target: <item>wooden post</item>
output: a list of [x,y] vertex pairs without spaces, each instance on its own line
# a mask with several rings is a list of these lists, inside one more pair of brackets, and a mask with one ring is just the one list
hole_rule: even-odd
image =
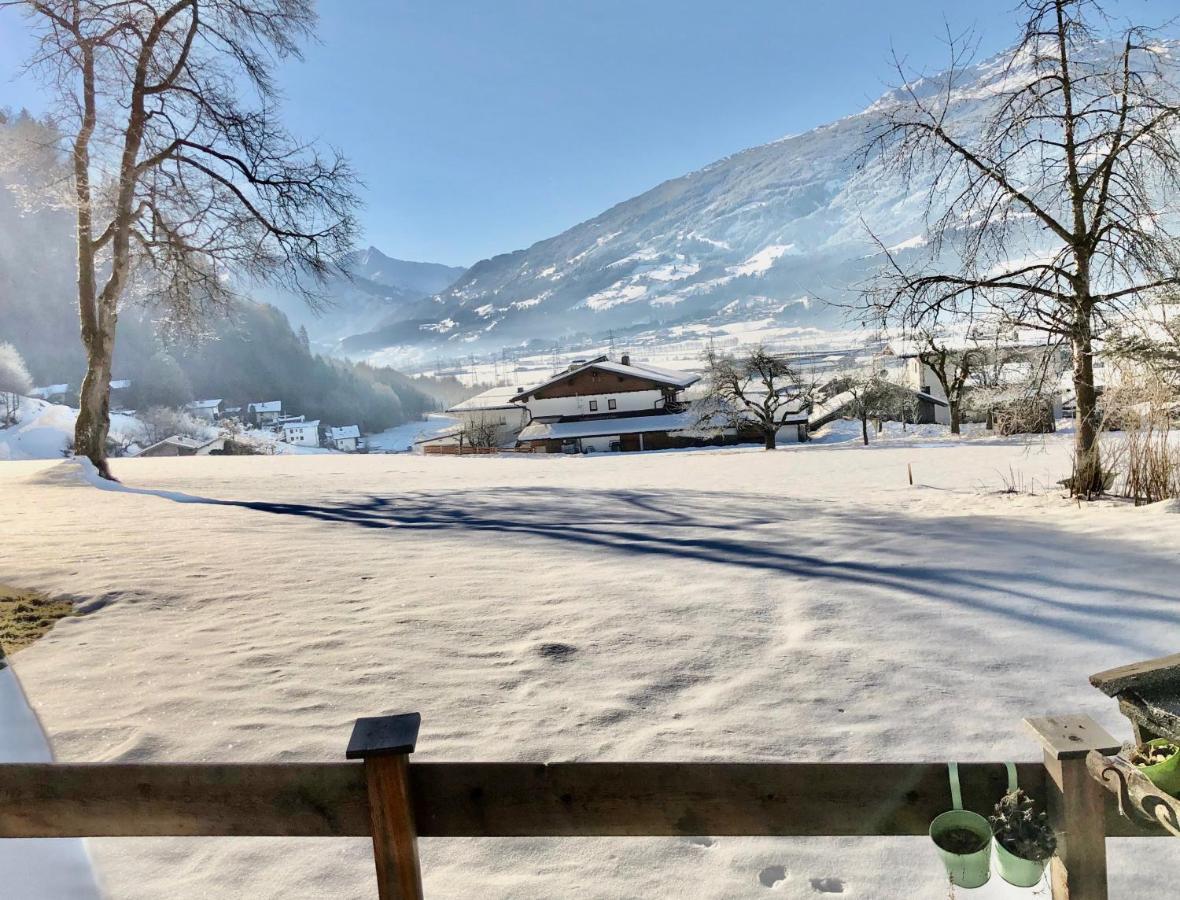
[[421,720],[420,713],[357,719],[346,753],[348,759],[363,759],[365,768],[379,900],[423,900],[422,879],[417,847],[417,838],[409,787],[409,754],[414,751]]
[[1037,717],[1024,720],[1043,745],[1048,814],[1057,835],[1058,847],[1050,867],[1053,900],[1108,900],[1105,842],[1105,814],[1106,792],[1088,773],[1085,756],[1093,749],[1105,754],[1117,752],[1122,745],[1087,715]]

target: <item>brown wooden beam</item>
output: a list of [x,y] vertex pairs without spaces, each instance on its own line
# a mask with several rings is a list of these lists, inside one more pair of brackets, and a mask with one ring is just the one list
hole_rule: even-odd
[[[944,763],[414,763],[408,766],[409,791],[419,835],[444,837],[666,835],[923,835],[933,817],[951,806]],[[275,835],[317,837],[370,835],[366,775],[363,766],[351,763],[280,764],[0,764],[0,837]],[[960,767],[966,807],[987,814],[1007,786],[1002,763],[967,763]],[[1034,798],[1044,799],[1044,770],[1040,764],[1019,764],[1019,781]]]
[[1087,770],[1086,758],[1092,750],[1104,754],[1117,752],[1121,744],[1088,716],[1061,715],[1024,720],[1042,744],[1046,774],[1047,810],[1058,840],[1057,851],[1050,864],[1050,876],[1053,900],[1108,900],[1105,839],[1109,796]]
[[421,718],[418,713],[357,719],[346,754],[347,758],[364,760],[379,900],[423,900],[423,887],[409,774],[409,756],[415,749]]

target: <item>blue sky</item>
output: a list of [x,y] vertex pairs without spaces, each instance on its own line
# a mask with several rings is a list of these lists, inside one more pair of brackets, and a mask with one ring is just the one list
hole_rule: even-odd
[[[528,246],[655,185],[734,152],[862,110],[891,82],[891,46],[917,66],[939,68],[944,59],[943,30],[975,27],[986,55],[1015,41],[1015,0],[726,0],[320,0],[320,43],[308,48],[305,62],[281,70],[288,119],[295,133],[331,142],[351,157],[366,183],[366,240],[397,257],[461,264]],[[14,75],[28,48],[19,16],[0,13],[0,106],[46,109],[37,85]],[[1116,9],[1146,22],[1180,14],[1180,0],[1121,0]]]

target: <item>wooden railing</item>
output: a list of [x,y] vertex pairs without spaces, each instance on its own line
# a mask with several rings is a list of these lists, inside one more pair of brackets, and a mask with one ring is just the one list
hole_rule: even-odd
[[[416,837],[601,836],[925,836],[932,818],[950,807],[946,763],[535,763],[408,762],[417,737],[418,715],[359,720],[346,755],[364,763],[197,764],[0,764],[0,838],[171,836],[372,836],[381,900],[422,897]],[[1142,831],[1120,816],[1111,798],[1086,774],[1085,753],[1118,746],[1097,724],[1081,716],[1028,720],[1044,747],[1045,762],[1017,765],[1020,786],[1048,808],[1059,835],[1059,851],[1052,868],[1053,900],[1106,900],[1105,837],[1153,836],[1164,832]],[[986,814],[1008,787],[1003,762],[960,764],[964,807]]]

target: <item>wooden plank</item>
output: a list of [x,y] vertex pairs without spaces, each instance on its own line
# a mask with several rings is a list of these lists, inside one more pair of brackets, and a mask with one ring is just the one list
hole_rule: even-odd
[[1089,679],[1090,683],[1110,696],[1116,696],[1129,688],[1149,687],[1165,682],[1180,682],[1180,653],[1125,665],[1091,675]]
[[1090,775],[1085,757],[1058,757],[1047,747],[1045,755],[1047,810],[1058,841],[1056,853],[1051,861],[1049,871],[1053,900],[1108,900],[1107,864],[1105,844],[1108,795]]
[[417,834],[412,811],[408,772],[408,756],[379,755],[365,760],[375,864],[377,873],[379,900],[423,900],[422,878],[417,845]]
[[[945,763],[559,763],[414,763],[408,769],[419,835],[452,837],[626,835],[922,835],[934,816],[950,807]],[[364,767],[351,763],[171,765],[149,764],[0,764],[0,837],[276,835],[280,836],[355,836],[370,834]],[[1001,763],[968,763],[961,766],[965,806],[986,814],[1006,788],[1006,774]],[[1019,781],[1034,798],[1044,798],[1044,772],[1040,764],[1019,764]]]
[[[931,819],[952,807],[945,763],[887,764],[562,763],[543,765],[512,763],[413,764],[410,771],[420,836],[501,836],[780,835],[926,835]],[[1007,778],[1002,763],[961,765],[965,807],[987,814],[1007,788]],[[1043,798],[1044,772],[1039,763],[1018,765],[1020,782],[1036,798]]]
[[1046,755],[1058,760],[1083,759],[1093,749],[1107,754],[1117,752],[1121,747],[1121,743],[1111,736],[1088,715],[1056,715],[1052,716],[1025,719],[1025,724],[1036,736],[1043,746]]
[[0,837],[277,835],[282,836],[368,836],[369,816],[363,767],[352,763],[214,764],[187,765],[147,764],[0,764]]

